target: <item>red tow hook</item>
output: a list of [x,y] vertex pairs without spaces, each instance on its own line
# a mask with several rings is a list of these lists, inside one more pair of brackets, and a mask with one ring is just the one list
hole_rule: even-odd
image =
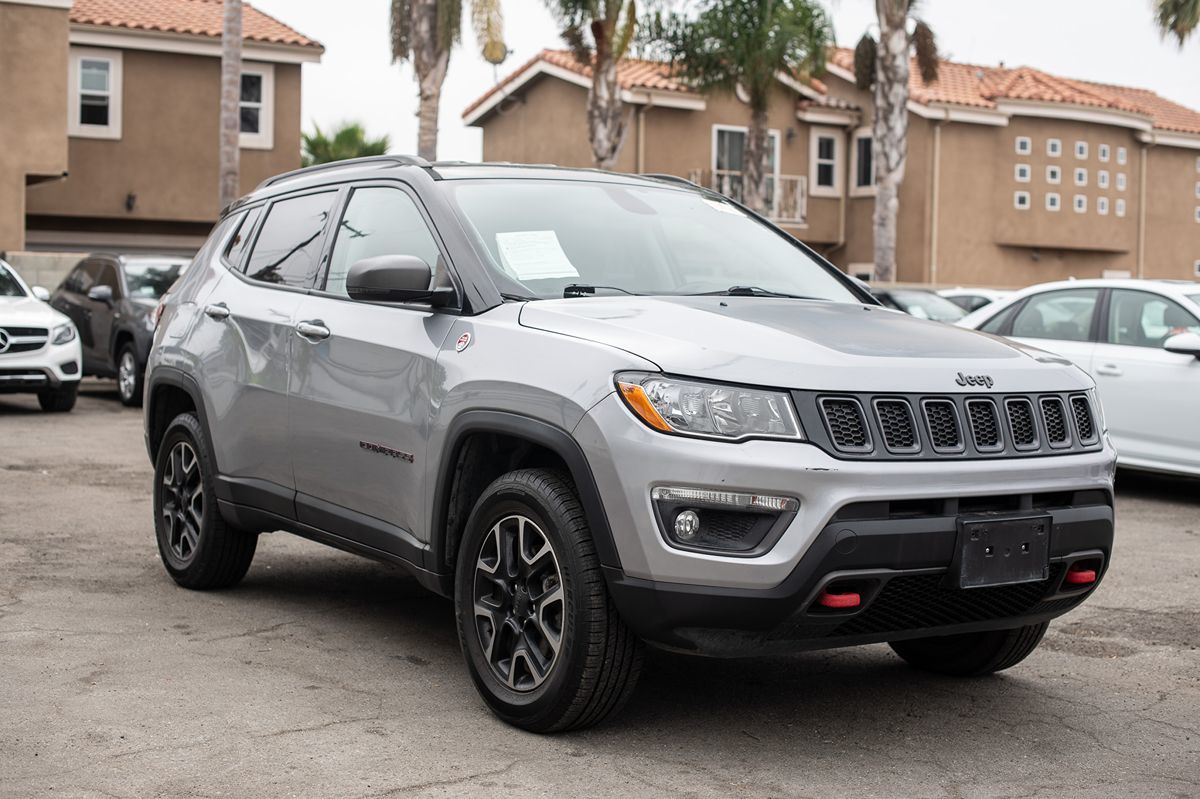
[[1089,585],[1095,583],[1097,578],[1097,573],[1095,569],[1085,568],[1078,564],[1074,564],[1068,570],[1063,581],[1068,585],[1079,586]]
[[817,603],[823,607],[831,609],[846,609],[859,607],[861,603],[861,597],[859,593],[855,592],[836,592],[825,589],[818,596]]

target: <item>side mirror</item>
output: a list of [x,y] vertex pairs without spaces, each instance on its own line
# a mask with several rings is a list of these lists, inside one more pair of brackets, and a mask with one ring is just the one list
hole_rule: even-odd
[[1200,334],[1188,332],[1171,336],[1163,343],[1163,347],[1166,351],[1179,354],[1190,355],[1200,359]]
[[49,302],[51,298],[50,292],[45,288],[41,286],[32,286],[31,291],[32,295],[37,299],[44,302]]
[[450,288],[431,288],[432,268],[419,257],[407,255],[384,255],[359,260],[350,267],[346,281],[346,290],[351,299],[381,302],[426,302],[437,307],[447,304],[454,298],[454,290]]
[[111,287],[107,285],[95,285],[89,289],[86,295],[89,299],[107,304],[111,304],[113,300],[113,292]]

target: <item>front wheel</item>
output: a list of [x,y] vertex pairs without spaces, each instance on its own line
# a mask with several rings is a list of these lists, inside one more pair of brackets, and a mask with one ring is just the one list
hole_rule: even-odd
[[37,396],[40,406],[44,412],[50,412],[54,413],[71,411],[76,403],[79,383],[77,382],[65,383],[57,388],[40,391]]
[[1007,630],[988,631],[947,636],[897,641],[889,644],[898,655],[911,665],[924,670],[954,676],[981,676],[1010,668],[1020,662],[1035,650],[1049,626],[1049,621]]
[[515,471],[498,478],[484,492],[470,515],[457,558],[455,601],[460,642],[469,672],[480,694],[497,716],[509,723],[533,732],[554,732],[594,725],[617,711],[630,697],[641,667],[641,642],[627,629],[610,600],[585,517],[572,485],[562,474],[545,468]]

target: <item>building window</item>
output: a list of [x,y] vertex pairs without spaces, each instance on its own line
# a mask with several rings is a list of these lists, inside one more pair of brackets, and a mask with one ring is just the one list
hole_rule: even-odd
[[1098,147],[1098,160],[1102,162],[1108,162],[1110,157],[1110,148],[1108,144],[1100,144]]
[[1116,161],[1118,164],[1123,165],[1126,163],[1127,157],[1127,152],[1126,148],[1122,146],[1117,148]]
[[274,65],[246,64],[242,69],[239,105],[240,127],[239,143],[242,148],[253,149],[273,149],[274,87]]
[[1200,198],[1200,182],[1197,182],[1195,186],[1195,194],[1197,198]]
[[1109,186],[1109,172],[1106,170],[1099,170],[1097,174],[1097,186],[1102,189],[1107,189]]
[[1109,201],[1107,197],[1099,197],[1096,202],[1096,210],[1099,215],[1108,215],[1109,209]]
[[1086,160],[1088,156],[1088,143],[1083,141],[1075,141],[1075,157],[1080,160]]
[[1122,172],[1118,172],[1116,175],[1116,187],[1118,191],[1125,191],[1126,187],[1126,174]]
[[1087,209],[1087,199],[1086,195],[1076,194],[1073,200],[1073,208],[1076,213],[1086,213]]
[[1115,215],[1118,217],[1124,217],[1126,214],[1126,202],[1122,197],[1115,200]]
[[842,135],[838,132],[828,128],[812,128],[810,134],[810,176],[812,176],[813,187],[811,193],[815,196],[839,196],[841,192],[841,184],[839,163]]
[[1088,177],[1087,169],[1082,167],[1074,169],[1074,184],[1081,187],[1087,185]]
[[1060,139],[1055,138],[1047,139],[1047,155],[1051,157],[1057,157],[1061,155],[1062,149],[1062,143]]
[[[744,162],[747,128],[732,126],[715,126],[713,144],[713,189],[740,202],[743,197],[743,184]],[[770,129],[767,140],[767,170],[766,200],[768,213],[773,212],[778,172],[779,131]]]
[[1056,192],[1051,192],[1046,194],[1045,199],[1045,206],[1047,211],[1058,212],[1061,207],[1061,200],[1060,195]]
[[1200,260],[1196,260],[1193,265],[1193,271],[1195,277],[1200,277]]
[[1015,150],[1018,155],[1028,155],[1032,153],[1032,141],[1030,137],[1022,136],[1018,136],[1015,140]]
[[122,55],[121,51],[71,47],[70,51],[68,132],[70,136],[109,139],[120,139],[122,115]]
[[1019,210],[1027,210],[1030,206],[1030,193],[1027,191],[1016,191],[1014,194],[1014,207]]
[[1057,184],[1061,183],[1061,168],[1056,165],[1048,165],[1046,168],[1046,179],[1049,184]]
[[1196,206],[1194,215],[1195,217],[1195,221],[1200,224],[1200,206]]
[[873,161],[873,138],[870,130],[863,130],[855,133],[853,140],[854,146],[851,155],[851,172],[854,176],[853,194],[859,196],[874,194],[875,184],[875,177]]
[[1031,167],[1027,164],[1016,164],[1014,171],[1014,179],[1018,182],[1026,183],[1030,182],[1031,176]]

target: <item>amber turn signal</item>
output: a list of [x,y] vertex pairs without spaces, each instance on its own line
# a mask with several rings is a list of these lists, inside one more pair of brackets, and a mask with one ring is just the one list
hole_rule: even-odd
[[651,427],[663,432],[672,432],[671,428],[654,407],[641,385],[622,382],[618,382],[618,388],[622,398],[630,409],[644,422]]

